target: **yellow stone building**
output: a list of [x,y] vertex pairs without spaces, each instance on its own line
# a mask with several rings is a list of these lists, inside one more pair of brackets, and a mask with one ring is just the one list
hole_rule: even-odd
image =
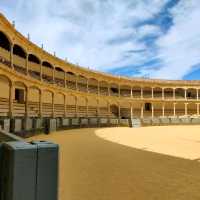
[[0,116],[6,118],[18,118],[22,117],[35,118],[73,118],[86,119],[95,118],[102,120],[102,124],[107,122],[108,119],[120,120],[137,118],[141,119],[146,118],[183,117],[181,116],[194,118],[199,116],[199,99],[200,81],[185,81],[179,80],[175,81],[165,80],[157,80],[137,78],[130,78],[114,76],[80,67],[60,59],[55,56],[50,54],[34,44],[17,31],[13,25],[1,14],[0,17]]

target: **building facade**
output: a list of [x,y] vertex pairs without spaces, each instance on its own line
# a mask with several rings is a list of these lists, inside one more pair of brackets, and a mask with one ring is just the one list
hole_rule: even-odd
[[91,70],[77,66],[48,53],[34,44],[17,31],[13,25],[1,14],[0,17],[0,116],[10,118],[20,117],[39,118],[49,117],[56,118],[107,118],[120,119],[168,117],[185,116],[199,117],[200,81],[183,81],[179,80],[175,81],[119,77]]

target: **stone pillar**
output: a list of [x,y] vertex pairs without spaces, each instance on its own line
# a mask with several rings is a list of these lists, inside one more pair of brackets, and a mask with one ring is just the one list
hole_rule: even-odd
[[28,75],[29,70],[28,61],[28,54],[26,54],[26,74]]
[[131,98],[133,98],[133,88],[131,86]]
[[77,95],[75,98],[75,116],[78,117],[78,108],[77,101],[78,103]]
[[25,117],[28,117],[28,100],[29,88],[26,88],[25,92],[26,90],[25,99]]
[[130,113],[131,111],[130,115],[131,113],[130,117],[131,115],[131,121],[133,118],[133,106],[131,102],[131,106]]
[[39,94],[39,116],[42,117],[42,91],[40,91]]
[[41,61],[40,66],[40,80],[42,81],[43,78],[42,77],[43,72],[42,68],[43,70],[42,63]]
[[176,103],[172,104],[174,105],[174,116],[176,116]]
[[197,114],[199,117],[199,103],[196,103],[197,107]]
[[86,97],[86,117],[88,117],[88,99]]
[[65,94],[64,96],[64,117],[68,116],[67,115],[67,111],[66,108],[67,98]]
[[151,106],[152,114],[152,118],[154,118],[154,104],[152,102]]
[[86,82],[87,86],[86,84],[87,89],[87,93],[89,93],[89,80],[87,78],[87,84]]
[[173,88],[173,98],[175,101],[176,97],[175,92],[176,90],[177,89]]
[[100,94],[100,84],[98,80],[98,97]]
[[141,107],[141,118],[145,117],[144,116],[144,104],[142,102]]
[[78,76],[76,74],[75,86],[76,84],[76,90],[78,90]]
[[110,105],[109,101],[107,105],[108,107],[108,112],[110,118],[110,111],[111,113],[110,109]]
[[14,69],[13,64],[13,48],[14,46],[15,45],[11,44],[10,51],[10,64],[12,69]]
[[118,89],[118,97],[122,96],[121,95],[121,90],[120,92],[121,89],[119,84]]
[[185,100],[187,100],[187,89],[185,89]]
[[64,87],[66,88],[67,87],[66,82],[66,72],[64,72]]
[[54,105],[55,99],[55,95],[56,94],[52,93],[52,116],[54,119],[55,115],[55,110]]
[[189,115],[188,114],[188,106],[187,108],[188,104],[189,103],[185,103],[185,116]]
[[154,97],[154,88],[152,88],[152,100]]
[[141,99],[143,99],[143,88],[141,88]]
[[53,83],[55,83],[55,69],[54,67],[52,73]]
[[98,118],[100,113],[99,112],[99,99],[97,99],[97,116]]
[[10,84],[9,91],[9,117],[12,118],[13,114],[13,102],[14,92],[14,88],[13,84]]
[[118,117],[120,120],[121,116],[121,111],[120,102],[118,105]]
[[162,107],[162,117],[165,117],[165,104],[163,102]]
[[197,100],[199,100],[199,89],[196,90]]
[[162,88],[162,98],[164,101],[165,97],[164,92],[164,88]]
[[108,85],[108,94],[110,97],[110,85]]

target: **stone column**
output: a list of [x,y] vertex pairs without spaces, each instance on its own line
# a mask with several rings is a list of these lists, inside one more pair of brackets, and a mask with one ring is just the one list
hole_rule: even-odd
[[98,97],[100,94],[100,84],[98,80]]
[[99,110],[99,99],[97,99],[97,116],[99,119],[99,113],[100,115]]
[[10,51],[10,64],[12,69],[14,69],[13,64],[13,48],[14,46],[15,45],[11,44]]
[[108,94],[110,97],[110,85],[108,85]]
[[141,88],[141,99],[143,99],[143,88]]
[[9,117],[12,118],[13,114],[13,102],[14,92],[14,88],[13,84],[10,84],[9,91]]
[[55,115],[55,109],[54,105],[55,101],[55,95],[56,94],[52,93],[52,116],[54,119]]
[[86,117],[88,117],[88,98],[86,98]]
[[66,88],[67,87],[66,82],[66,72],[64,72],[64,87]]
[[52,73],[53,83],[55,83],[55,69],[54,67]]
[[64,95],[64,117],[68,116],[67,115],[67,111],[66,107],[67,99],[66,95]]
[[162,117],[165,117],[165,104],[163,102],[162,107]]
[[131,86],[131,98],[133,98],[133,88]]
[[28,117],[28,100],[29,88],[26,88],[25,92],[26,90],[25,99],[25,117]]
[[28,75],[29,70],[28,61],[28,54],[26,54],[26,74]]
[[121,90],[120,92],[121,89],[119,84],[118,89],[118,97],[122,96],[121,95]]
[[174,116],[176,116],[176,103],[172,104],[174,105]]
[[43,72],[42,68],[43,70],[42,63],[41,61],[40,66],[40,78],[41,82],[43,78],[42,79]]
[[154,104],[152,102],[151,106],[152,114],[152,118],[154,118]]
[[162,88],[162,98],[164,101],[165,97],[164,92],[164,88]]
[[121,119],[121,111],[120,102],[118,105],[118,118]]
[[133,118],[133,106],[131,102],[131,106],[130,113],[131,111],[130,115],[131,113],[130,117],[131,115],[131,121]]
[[89,80],[87,78],[87,84],[86,82],[87,86],[86,84],[87,89],[87,93],[89,93]]
[[199,89],[196,90],[197,100],[199,100]]
[[141,118],[145,117],[144,116],[144,104],[142,102],[141,107]]
[[185,100],[187,100],[187,89],[185,89]]
[[152,88],[152,100],[154,97],[154,88]]
[[76,95],[75,100],[75,116],[78,117],[78,107],[77,102],[78,100]]
[[189,103],[185,103],[185,116],[189,115],[188,114],[188,106],[187,108],[188,104]]
[[173,89],[173,98],[175,101],[176,97],[176,92],[175,94],[176,89],[174,87]]
[[39,116],[42,117],[42,91],[40,89],[39,94]]
[[196,103],[197,107],[197,114],[199,117],[199,103]]

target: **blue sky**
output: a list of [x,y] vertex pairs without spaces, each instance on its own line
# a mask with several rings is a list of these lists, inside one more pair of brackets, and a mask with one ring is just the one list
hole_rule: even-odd
[[172,79],[200,79],[200,4],[199,0],[94,0],[36,0],[32,1],[22,0],[7,0],[0,0],[0,11],[11,21],[15,20],[16,28],[25,35],[30,34],[32,41],[40,46],[44,44],[44,49],[51,53],[55,51],[57,56],[61,58],[66,58],[71,62],[88,68],[102,71],[118,75],[138,77]]

